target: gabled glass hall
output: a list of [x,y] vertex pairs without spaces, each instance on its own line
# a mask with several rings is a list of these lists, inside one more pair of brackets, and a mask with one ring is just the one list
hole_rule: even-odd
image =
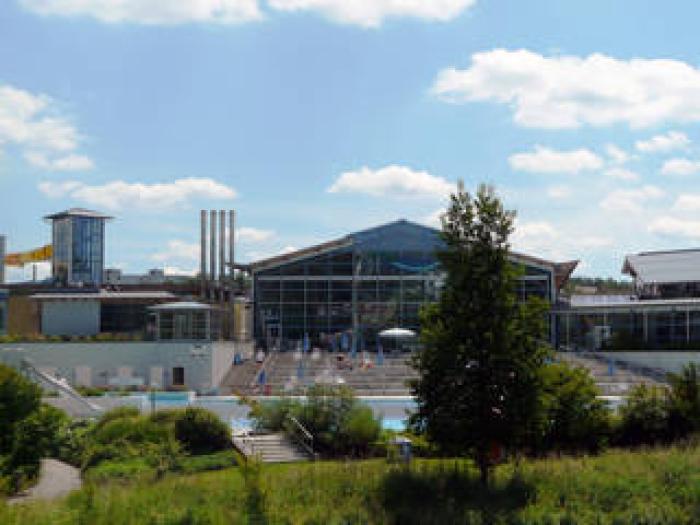
[[[443,246],[438,230],[401,220],[288,254],[251,264],[253,279],[255,337],[259,344],[282,350],[295,349],[307,333],[311,344],[329,349],[347,349],[354,340],[357,349],[375,350],[378,332],[388,328],[399,327],[419,332],[419,310],[423,304],[436,301],[443,281],[435,252]],[[534,295],[556,302],[556,265],[527,256],[513,255],[514,262],[525,265],[523,275],[520,279],[518,293],[521,298]]]

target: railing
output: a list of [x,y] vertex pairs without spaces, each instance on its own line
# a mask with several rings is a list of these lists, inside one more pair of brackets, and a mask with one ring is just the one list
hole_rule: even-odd
[[314,451],[314,440],[313,436],[294,416],[288,415],[287,418],[289,422],[289,433],[291,438],[295,441],[311,455],[315,460],[316,454]]

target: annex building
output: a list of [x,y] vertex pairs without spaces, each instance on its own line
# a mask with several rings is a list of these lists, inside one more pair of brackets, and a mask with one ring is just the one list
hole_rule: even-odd
[[558,319],[558,343],[566,349],[606,350],[686,350],[700,348],[700,249],[645,252],[626,256],[621,272],[632,277],[634,282],[634,292],[627,295],[573,295],[568,304],[560,304],[556,311]]
[[[350,234],[338,239],[253,263],[249,266],[253,280],[254,332],[257,343],[271,349],[288,350],[296,348],[306,339],[315,346],[329,350],[375,350],[379,331],[396,327],[419,332],[419,310],[423,304],[436,301],[440,292],[443,276],[435,253],[444,246],[438,230],[404,220],[397,221]],[[519,280],[519,294],[522,299],[535,294],[556,305],[560,289],[576,267],[577,262],[556,263],[535,257],[514,253],[511,260],[525,269]]]

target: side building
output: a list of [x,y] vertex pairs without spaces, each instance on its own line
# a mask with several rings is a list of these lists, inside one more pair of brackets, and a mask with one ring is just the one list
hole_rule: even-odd
[[574,350],[681,350],[700,349],[700,249],[647,252],[626,256],[621,272],[634,279],[634,293],[626,295],[573,295],[567,304],[560,304],[557,309],[558,323],[558,340],[563,348]]
[[[297,348],[305,338],[315,346],[328,349],[375,349],[379,333],[385,329],[400,328],[418,332],[420,328],[419,313],[421,306],[437,300],[444,278],[435,253],[444,246],[438,230],[404,220],[397,221],[347,235],[341,238],[293,252],[253,263],[250,267],[253,283],[254,317],[254,333],[257,343],[271,349],[287,350]],[[575,268],[577,262],[557,263],[512,252],[512,262],[523,267],[523,275],[519,278],[518,293],[521,299],[534,295],[545,299],[555,305],[558,301],[558,292]]]

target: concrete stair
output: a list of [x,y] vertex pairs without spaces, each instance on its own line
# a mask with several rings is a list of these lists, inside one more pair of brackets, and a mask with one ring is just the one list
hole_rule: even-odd
[[597,385],[603,395],[627,395],[631,389],[640,384],[653,385],[658,385],[663,384],[655,378],[638,372],[628,367],[622,362],[616,362],[610,375],[609,363],[604,358],[599,358],[594,355],[569,353],[570,352],[562,352],[557,354],[558,358],[567,363],[574,366],[581,366],[588,369]]
[[238,365],[233,365],[227,373],[220,385],[220,390],[223,396],[237,393],[247,394],[251,393],[251,385],[254,381],[260,368],[260,364],[251,359]]
[[268,434],[261,434],[242,437],[234,437],[234,444],[242,453],[248,457],[257,457],[264,463],[277,463],[310,461],[314,458],[308,451],[295,443],[287,436],[283,433],[272,433]]

